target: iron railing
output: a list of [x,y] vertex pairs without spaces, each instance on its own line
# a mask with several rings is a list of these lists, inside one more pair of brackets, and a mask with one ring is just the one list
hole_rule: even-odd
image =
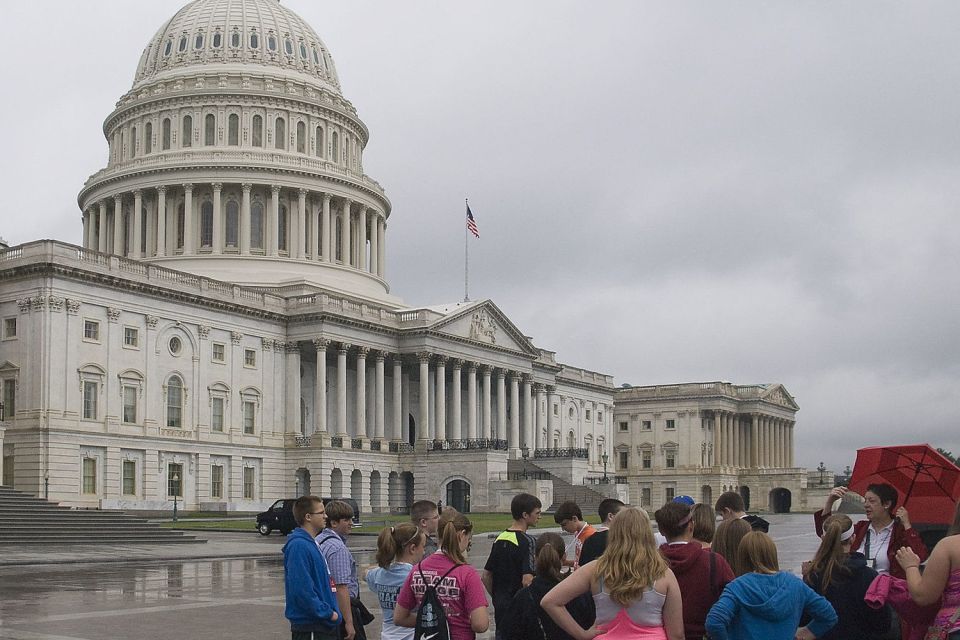
[[445,451],[468,450],[484,450],[505,451],[508,449],[506,440],[492,439],[461,439],[457,440],[433,440],[428,442],[427,451]]
[[295,446],[299,448],[311,447],[311,436],[305,435],[295,435]]
[[362,439],[358,438],[354,438],[352,439],[351,440],[351,449],[358,450],[362,449]]
[[336,448],[343,448],[343,436],[335,436],[331,438],[331,447]]
[[589,459],[589,451],[585,448],[559,448],[549,449],[536,449],[534,452],[534,458],[566,458]]
[[406,442],[395,442],[391,441],[389,444],[388,449],[390,453],[413,453],[415,450],[414,445]]

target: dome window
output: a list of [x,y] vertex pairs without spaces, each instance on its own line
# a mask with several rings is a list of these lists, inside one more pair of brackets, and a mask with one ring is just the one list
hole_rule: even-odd
[[207,114],[205,117],[204,145],[211,146],[215,144],[216,134],[216,117],[212,114]]
[[231,35],[230,46],[234,48],[239,48],[241,44],[241,40],[240,33],[234,30]]
[[169,118],[165,118],[162,122],[162,133],[161,137],[162,141],[162,150],[169,150],[171,145],[171,122]]
[[222,35],[219,31],[214,34],[212,40],[212,47],[216,49],[221,48],[222,42]]
[[164,57],[169,57],[172,51],[173,43],[172,44],[172,39],[168,39],[164,47],[164,51],[163,53]]
[[298,121],[296,128],[296,135],[297,153],[306,153],[306,124],[302,121]]
[[259,115],[254,115],[252,119],[252,129],[251,133],[252,143],[253,147],[263,147],[263,118]]
[[233,146],[239,146],[239,116],[236,114],[230,114],[228,121],[228,145]]
[[204,37],[202,33],[198,33],[195,38],[195,42],[194,47],[195,50],[199,50],[203,48],[204,42]]
[[149,155],[152,151],[152,123],[146,122],[144,129],[144,153]]
[[250,49],[259,49],[259,38],[257,33],[253,32],[250,36]]
[[192,116],[188,115],[184,115],[182,122],[182,132],[181,147],[192,147],[193,125]]
[[201,206],[201,217],[200,234],[201,248],[212,248],[213,240],[213,204],[209,201],[204,201]]
[[263,219],[264,209],[263,205],[260,201],[256,201],[251,205],[250,222],[250,245],[251,249],[259,250],[263,251]]
[[292,40],[286,37],[284,45],[285,51],[288,56],[292,56],[294,52]]
[[278,117],[275,122],[275,148],[281,150],[285,148],[285,121],[281,118]]
[[275,36],[269,34],[267,42],[267,46],[270,51],[275,51],[277,47],[277,42]]
[[225,236],[226,242],[226,246],[234,248],[238,247],[239,211],[239,206],[235,200],[228,200],[226,207],[226,231]]
[[319,53],[316,47],[312,48],[314,64],[319,66],[320,64],[320,60]]
[[178,52],[181,53],[185,52],[187,48],[187,36],[183,35],[179,42],[178,48]]
[[307,49],[305,44],[301,42],[299,47],[300,51],[300,55],[301,59],[306,60],[308,59]]

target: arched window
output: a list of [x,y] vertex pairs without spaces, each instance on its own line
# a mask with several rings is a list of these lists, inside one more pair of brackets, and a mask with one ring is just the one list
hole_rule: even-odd
[[133,244],[132,237],[132,213],[124,212],[122,214],[123,240],[123,249],[119,253],[126,256],[131,252]]
[[306,153],[306,132],[305,128],[306,126],[304,122],[300,121],[297,124],[297,153]]
[[147,240],[148,220],[149,218],[146,206],[143,206],[141,212],[141,227],[140,250],[142,255],[146,255],[147,249]]
[[166,426],[169,428],[182,428],[183,400],[183,383],[179,376],[173,375],[168,380],[166,386]]
[[282,204],[279,206],[277,235],[278,241],[278,249],[285,252],[287,249],[287,242],[288,232],[287,228],[288,216],[288,211],[286,205]]
[[162,122],[162,150],[169,150],[171,145],[171,122],[169,118],[165,118]]
[[226,246],[236,248],[239,244],[238,240],[239,220],[239,206],[235,200],[228,200],[226,207],[226,235],[225,233]]
[[250,47],[252,49],[259,49],[259,39],[258,35],[255,31],[251,33],[249,41]]
[[228,145],[235,146],[239,145],[239,116],[236,114],[230,114],[228,121]]
[[316,126],[316,154],[319,158],[324,156],[324,135],[322,126]]
[[238,48],[241,43],[240,33],[235,30],[231,34],[230,46],[234,48]]
[[341,238],[343,233],[341,217],[337,215],[335,224],[334,237],[333,235],[335,250],[335,260],[342,262],[343,260],[342,245]]
[[152,152],[152,123],[148,122],[145,126],[144,131],[144,153],[148,154]]
[[332,159],[335,163],[339,163],[339,137],[338,132],[334,131],[331,136],[332,148]]
[[251,249],[257,249],[262,250],[264,245],[263,240],[263,203],[256,201],[251,204],[250,231],[250,241]]
[[184,203],[180,203],[177,210],[176,233],[176,248],[183,249],[184,245],[184,232],[185,224]]
[[316,47],[312,48],[314,64],[318,66],[320,65],[320,59],[318,51]]
[[212,202],[206,201],[201,204],[201,234],[200,232],[201,247],[211,247],[213,243],[213,206]]
[[130,128],[130,157],[133,158],[136,156],[137,128],[135,126]]
[[271,35],[268,35],[267,46],[270,51],[275,51],[277,47],[277,42],[275,36]]
[[275,149],[285,149],[285,122],[283,118],[277,117],[275,123]]
[[187,47],[187,36],[183,35],[179,42],[178,48],[178,52],[182,53],[186,51]]
[[220,49],[222,42],[222,35],[218,30],[213,36],[212,43],[212,47],[216,49]]
[[170,54],[172,50],[172,40],[168,39],[165,45],[163,53],[164,57],[168,57]]
[[306,45],[302,42],[301,42],[299,47],[301,60],[302,59],[306,61],[308,57]]
[[252,145],[256,147],[263,147],[263,118],[259,115],[254,115],[252,119],[252,132],[251,130]]
[[207,114],[205,117],[205,130],[204,134],[205,140],[205,145],[210,146],[215,145],[216,127],[216,118],[214,114]]
[[292,41],[286,37],[284,45],[285,53],[289,56],[293,56],[293,45]]
[[195,38],[195,44],[194,46],[195,50],[199,50],[203,48],[204,41],[204,37],[202,33],[198,33]]
[[191,147],[192,145],[193,129],[192,116],[186,114],[183,118],[182,132],[181,147]]

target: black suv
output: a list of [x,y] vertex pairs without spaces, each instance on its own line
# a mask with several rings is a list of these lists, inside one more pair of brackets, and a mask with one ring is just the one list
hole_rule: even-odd
[[[267,536],[274,530],[279,530],[282,535],[287,535],[297,527],[292,511],[292,507],[296,499],[279,499],[268,510],[257,515],[256,522],[256,528],[261,535]],[[361,526],[359,505],[353,498],[335,498],[325,497],[321,499],[325,505],[332,500],[340,500],[349,504],[354,511],[353,526]]]

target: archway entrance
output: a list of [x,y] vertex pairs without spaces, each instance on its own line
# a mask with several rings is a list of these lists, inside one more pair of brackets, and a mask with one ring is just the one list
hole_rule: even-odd
[[296,471],[296,497],[311,495],[311,475],[309,470],[305,468],[301,468]]
[[400,476],[403,487],[404,503],[405,512],[408,513],[410,508],[415,500],[414,499],[414,477],[412,473],[408,472],[403,472]]
[[470,486],[466,481],[459,479],[448,482],[446,489],[446,505],[453,507],[462,513],[470,513]]
[[788,489],[781,487],[772,489],[769,496],[770,509],[775,513],[789,513],[792,505],[792,493]]
[[712,489],[709,485],[705,485],[701,487],[701,502],[712,507],[713,506],[712,493]]
[[408,415],[408,430],[407,441],[409,445],[415,445],[416,439],[416,421],[412,415]]
[[746,511],[750,511],[750,503],[751,497],[750,488],[746,486],[741,486],[739,489],[740,494],[743,499]]

